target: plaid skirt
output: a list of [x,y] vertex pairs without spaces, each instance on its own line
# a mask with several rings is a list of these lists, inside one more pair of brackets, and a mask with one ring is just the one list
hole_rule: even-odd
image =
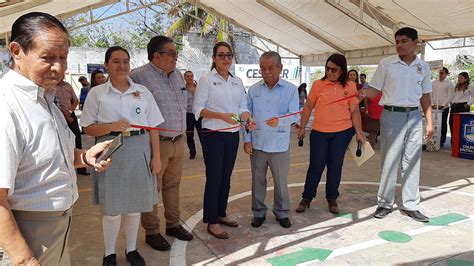
[[[112,155],[112,163],[106,171],[98,173],[94,171],[93,176],[93,203],[100,204],[102,215],[118,215],[127,213],[148,212],[152,210],[158,199],[157,192],[157,183],[156,178],[151,172],[150,164],[151,158],[151,151],[150,136],[147,134],[128,137],[124,137],[122,146]],[[112,136],[105,136],[97,138],[97,143],[114,138]]]

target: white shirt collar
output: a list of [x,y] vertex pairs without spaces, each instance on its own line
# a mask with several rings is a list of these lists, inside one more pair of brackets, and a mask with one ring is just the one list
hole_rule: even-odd
[[15,86],[21,89],[26,92],[26,93],[33,101],[37,102],[38,98],[42,98],[43,97],[45,93],[45,89],[37,85],[32,81],[27,78],[21,74],[12,69],[8,69],[7,72],[2,79],[2,80],[11,84],[15,84]]
[[[210,71],[216,75],[220,76],[217,71],[216,68],[214,68]],[[229,76],[232,78],[235,76],[230,72],[228,72]]]
[[415,60],[409,65],[401,59],[399,55],[398,54],[393,56],[393,61],[392,59],[391,63],[400,63],[408,66],[412,66],[418,64],[422,63],[421,62],[419,57],[415,55]]
[[144,91],[144,87],[140,86],[137,86],[137,84],[133,82],[133,80],[129,77],[127,77],[127,79],[130,85],[129,89],[123,93],[116,89],[111,82],[110,78],[106,83],[107,89],[107,93],[114,92],[125,94],[131,94],[137,92],[143,93]]

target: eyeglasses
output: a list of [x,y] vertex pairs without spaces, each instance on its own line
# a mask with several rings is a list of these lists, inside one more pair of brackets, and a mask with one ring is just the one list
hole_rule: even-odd
[[337,67],[335,68],[330,67],[326,66],[325,68],[326,72],[330,73],[328,72],[336,73],[341,69]]
[[231,60],[232,58],[233,60],[234,54],[232,53],[223,54],[225,53],[220,53],[216,55],[219,59],[223,60],[227,59],[226,58]]
[[160,54],[166,54],[172,57],[178,57],[178,51],[169,51],[167,52],[157,52]]

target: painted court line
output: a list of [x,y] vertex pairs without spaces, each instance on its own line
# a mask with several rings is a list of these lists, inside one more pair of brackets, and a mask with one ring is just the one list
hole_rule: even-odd
[[[388,242],[380,238],[337,249],[332,252],[327,259],[333,258],[339,256],[386,243]],[[186,260],[186,255],[187,241],[181,241],[175,239],[170,252],[170,265],[187,265]],[[432,191],[446,192],[469,197],[474,197],[474,194],[466,192],[454,191],[454,188],[449,189],[424,186],[420,186],[420,188]],[[197,224],[202,220],[203,211],[202,209],[186,220],[185,224],[191,232]],[[446,226],[431,226],[427,225],[427,226],[407,232],[411,236],[439,229]],[[341,182],[341,185],[374,185],[378,186],[379,182],[359,181],[347,181],[345,182]],[[251,195],[251,191],[247,191],[231,196],[228,201],[229,202]],[[304,183],[294,183],[292,184],[288,184],[288,187],[300,187],[304,185]],[[464,220],[450,224],[451,225],[472,220],[474,216],[473,214],[469,219]],[[268,187],[267,191],[273,190],[273,187]],[[321,181],[320,184],[324,185],[326,183]],[[400,187],[401,183],[396,185]]]
[[[365,249],[387,243],[389,242],[378,237],[378,239],[370,240],[365,242],[359,243],[345,247],[335,249],[327,259],[329,260],[336,257]],[[414,236],[429,232],[443,228],[448,227],[446,226],[436,226],[427,225],[404,233],[410,236]],[[449,224],[448,226],[450,226],[474,220],[474,215],[470,215],[469,218]],[[309,261],[305,263],[311,263]]]

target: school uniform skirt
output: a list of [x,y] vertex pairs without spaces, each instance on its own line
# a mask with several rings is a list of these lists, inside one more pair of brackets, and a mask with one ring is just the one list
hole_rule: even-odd
[[[157,203],[157,188],[156,177],[152,175],[150,166],[151,156],[151,146],[149,132],[145,134],[123,138],[123,144],[112,156],[112,163],[106,171],[98,173],[94,171],[93,176],[93,203],[101,205],[101,211],[103,215],[118,215],[128,213],[135,213],[148,212],[153,209],[153,205]],[[115,136],[105,136],[97,138],[97,142],[100,142],[111,139]]]

